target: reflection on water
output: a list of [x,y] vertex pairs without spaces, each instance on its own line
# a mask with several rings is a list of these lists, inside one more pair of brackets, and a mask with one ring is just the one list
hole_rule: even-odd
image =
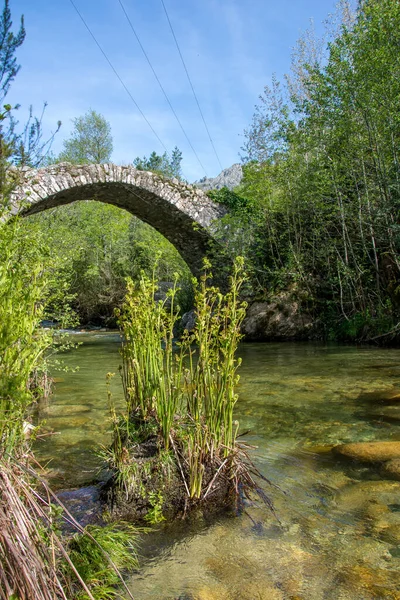
[[[243,431],[251,430],[245,439],[255,445],[254,456],[260,470],[281,489],[268,490],[275,503],[279,523],[264,506],[247,506],[248,516],[219,518],[208,524],[201,519],[171,525],[144,537],[142,543],[142,569],[131,577],[129,584],[136,600],[193,599],[200,600],[339,600],[400,599],[400,482],[381,478],[379,468],[341,461],[331,456],[330,447],[341,442],[379,440],[400,440],[399,407],[382,405],[379,396],[400,391],[400,351],[299,343],[295,344],[244,344],[240,350],[243,358],[237,415]],[[118,368],[118,336],[86,336],[84,345],[66,357],[68,365],[80,365],[80,372],[63,374],[49,405],[40,412],[50,426],[61,433],[38,444],[41,460],[53,458],[49,465],[58,482],[73,485],[92,479],[100,461],[91,453],[98,443],[107,443],[105,374]],[[121,403],[121,392],[117,375],[113,383],[115,399]]]

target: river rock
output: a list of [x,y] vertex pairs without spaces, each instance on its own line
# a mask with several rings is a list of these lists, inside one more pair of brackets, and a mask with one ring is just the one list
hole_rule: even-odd
[[369,600],[375,598],[377,599],[398,600],[397,587],[395,583],[396,579],[396,575],[394,571],[390,571],[384,568],[377,568],[367,564],[363,563],[347,567],[342,571],[341,579],[346,583],[347,590],[343,594],[339,594],[334,597],[339,598],[353,598],[359,600]]
[[[201,590],[201,593],[195,596],[196,600],[284,600],[284,596],[282,590],[275,587],[274,583],[268,572],[259,571],[259,563],[255,556],[247,556],[247,548],[243,554],[235,553],[225,555],[211,556],[206,559],[207,572],[213,576],[218,582],[216,587],[212,586]],[[294,568],[293,561],[291,566]]]
[[400,393],[396,393],[398,394],[391,394],[390,397],[386,398],[384,401],[388,404],[400,404]]
[[83,427],[88,423],[88,417],[73,413],[74,414],[70,414],[60,415],[48,421],[47,425],[50,426],[53,431],[61,431],[64,435],[67,430],[72,429],[80,435],[81,435],[78,428]]
[[67,420],[67,417],[70,418],[70,416],[74,417],[74,415],[89,413],[93,410],[93,403],[88,403],[85,405],[79,405],[71,404],[67,405],[61,404],[53,404],[49,405],[46,409],[47,416],[57,415],[55,416],[58,418]]
[[335,499],[336,504],[340,511],[347,513],[353,511],[363,511],[367,516],[371,516],[370,512],[371,504],[375,505],[374,510],[375,514],[384,514],[388,506],[397,503],[400,496],[400,482],[379,480],[377,481],[365,481],[355,482],[343,488],[337,495]]
[[182,330],[186,330],[189,332],[193,331],[196,323],[196,317],[194,309],[193,309],[183,314],[180,323],[180,327]]
[[374,415],[376,418],[391,421],[400,421],[400,405],[396,405],[394,406],[388,405],[390,406],[384,406],[379,409],[379,413],[377,413]]
[[364,511],[364,515],[365,519],[369,522],[373,521],[375,522],[383,518],[385,518],[388,513],[390,513],[390,509],[387,505],[378,503],[373,501],[369,502]]
[[197,594],[194,596],[195,600],[233,600],[227,589],[222,585],[217,583],[209,586],[205,586],[199,590]]
[[331,453],[332,450],[335,446],[335,444],[319,444],[315,445],[304,446],[304,451],[310,453],[320,455],[325,455]]
[[282,293],[274,297],[268,302],[254,302],[248,308],[246,316],[243,323],[242,330],[247,340],[271,340],[304,339],[308,338],[314,325],[314,321],[310,314],[307,314],[302,307],[301,299],[295,297],[293,291]]
[[393,545],[400,545],[400,523],[395,524],[391,524],[386,527],[382,528],[380,532],[379,531],[379,536],[383,541]]
[[381,472],[382,476],[387,477],[391,479],[400,480],[400,458],[395,458],[385,463],[382,468]]
[[342,444],[334,447],[333,450],[334,454],[363,462],[384,462],[393,459],[400,459],[400,441],[378,441],[376,442],[365,442]]
[[[61,491],[56,495],[61,503],[78,523],[82,527],[92,524],[104,525],[104,522],[102,517],[103,507],[100,500],[100,486],[89,486],[70,490]],[[69,516],[64,514],[66,520],[62,520],[61,527],[64,533],[75,533],[76,529],[73,524],[69,521]]]
[[245,577],[242,581],[242,587],[236,588],[233,590],[228,590],[222,585],[218,583],[205,587],[201,588],[195,596],[195,600],[241,600],[245,598],[248,600],[283,600],[283,594],[280,590],[268,585],[265,582],[249,581]]

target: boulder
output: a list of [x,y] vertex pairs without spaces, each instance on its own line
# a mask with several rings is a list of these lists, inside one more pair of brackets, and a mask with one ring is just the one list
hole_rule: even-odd
[[315,323],[311,315],[306,312],[302,309],[302,302],[291,292],[285,292],[276,296],[269,302],[254,302],[248,308],[246,316],[243,323],[242,330],[247,340],[278,340],[305,339],[309,338],[312,329]]
[[194,309],[193,309],[189,311],[183,314],[183,315],[180,322],[180,326],[181,330],[186,330],[190,332],[192,332],[194,329],[196,321],[196,315]]
[[400,405],[395,405],[393,406],[390,405],[386,406],[379,407],[379,412],[373,414],[372,416],[378,419],[385,420],[390,422],[393,421],[395,422],[400,421]]
[[374,480],[365,480],[367,481],[352,482],[340,490],[335,499],[336,504],[342,513],[348,513],[354,511],[359,514],[362,512],[368,517],[374,519],[380,516],[384,516],[389,511],[388,506],[398,502],[400,491],[400,483],[396,481]]
[[[103,514],[103,506],[100,500],[100,490],[101,486],[90,486],[57,492],[57,497],[61,503],[62,507],[66,509],[73,517],[77,521],[81,527],[85,527],[91,524],[104,525]],[[76,533],[76,527],[67,519],[61,521],[61,526],[63,533],[73,534]]]
[[375,442],[364,442],[344,444],[333,447],[333,453],[340,456],[349,458],[363,462],[384,462],[393,459],[400,459],[400,441],[379,441]]

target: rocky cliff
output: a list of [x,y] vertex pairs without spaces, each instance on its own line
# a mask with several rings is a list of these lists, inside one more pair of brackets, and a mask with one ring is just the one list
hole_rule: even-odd
[[198,181],[194,182],[194,185],[204,191],[215,189],[219,189],[226,187],[231,190],[240,184],[243,176],[242,166],[239,164],[235,164],[230,167],[222,171],[219,175],[214,178],[208,178],[204,177]]

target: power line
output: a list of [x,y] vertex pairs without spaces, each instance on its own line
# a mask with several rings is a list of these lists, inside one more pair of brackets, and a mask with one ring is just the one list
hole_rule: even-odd
[[163,148],[167,153],[167,148],[160,138],[147,118],[139,106],[129,90],[110,60],[91,30],[81,14],[78,9],[73,0],[70,0],[70,2],[74,8],[90,35],[99,49],[114,73],[118,79],[133,103]]
[[119,3],[134,35],[148,63],[159,86],[171,110],[183,133],[199,164],[207,177],[207,173],[202,163],[189,138],[180,120],[177,115],[161,82],[150,60],[148,55],[145,50],[138,35],[128,14],[122,2],[122,0],[118,0]]
[[191,88],[199,110],[202,119],[209,138],[211,144],[217,159],[220,166],[221,170],[223,170],[223,168],[217,152],[213,141],[207,125],[194,88],[186,65],[181,51],[171,22],[165,4],[163,0],[161,0],[173,37],[180,57],[185,71]]

